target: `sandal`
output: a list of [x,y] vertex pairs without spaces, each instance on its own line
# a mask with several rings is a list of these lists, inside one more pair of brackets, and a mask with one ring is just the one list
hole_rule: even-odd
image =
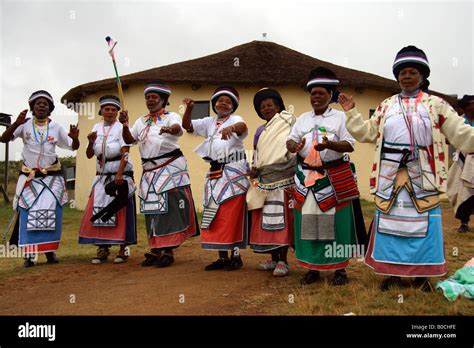
[[115,256],[114,263],[123,263],[128,260],[128,256],[125,252],[125,249],[120,248],[120,250],[116,257]]
[[164,253],[157,261],[155,266],[158,268],[164,268],[169,266],[175,262],[173,254],[168,254]]
[[433,292],[433,288],[430,282],[429,282],[428,278],[422,277],[418,277],[412,282],[412,286],[415,287],[424,292]]
[[393,287],[405,288],[409,286],[409,284],[408,284],[399,277],[397,276],[389,276],[382,281],[379,287],[381,291],[386,291]]
[[336,270],[330,284],[333,286],[340,286],[348,284],[349,282],[347,275],[345,270]]
[[99,247],[97,252],[97,256],[93,258],[91,262],[94,264],[101,264],[107,261],[109,254],[109,249],[104,247]]
[[320,280],[320,272],[316,270],[310,270],[312,271],[308,271],[305,275],[300,281],[301,285],[307,285],[311,284]]
[[50,264],[55,264],[59,262],[59,258],[57,256],[54,252],[49,252],[45,253],[47,259],[47,263]]
[[210,271],[223,269],[227,268],[230,262],[230,260],[229,259],[219,258],[219,259],[210,264],[205,267],[205,271]]
[[142,261],[141,266],[146,267],[154,266],[157,265],[160,255],[159,255],[152,253],[144,253],[145,259],[146,260]]
[[29,268],[34,266],[36,264],[30,259],[32,258],[27,257],[26,259],[25,257],[24,265],[23,263],[24,268]]
[[233,256],[232,256],[228,265],[226,269],[229,271],[237,270],[241,268],[243,266],[243,262],[240,256],[235,257]]

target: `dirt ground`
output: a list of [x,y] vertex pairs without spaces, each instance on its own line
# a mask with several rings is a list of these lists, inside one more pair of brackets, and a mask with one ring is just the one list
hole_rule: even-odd
[[[131,258],[125,264],[113,264],[113,257],[117,250],[113,248],[109,262],[101,265],[93,265],[85,258],[80,260],[63,258],[59,264],[47,265],[43,255],[33,268],[11,272],[0,280],[0,315],[244,315],[291,314],[285,310],[292,295],[303,287],[298,283],[305,271],[297,266],[293,253],[288,253],[291,272],[288,277],[280,278],[273,277],[271,273],[255,270],[257,263],[268,256],[258,255],[248,249],[242,252],[244,267],[236,271],[223,271],[204,272],[204,266],[216,259],[217,252],[201,250],[199,237],[186,242],[175,253],[176,262],[170,268],[140,267],[144,251],[137,247],[133,248]],[[458,223],[452,216],[452,210],[444,210],[443,215],[444,230],[454,234]],[[362,263],[352,260],[351,267],[367,274],[372,272]],[[450,266],[450,273],[457,269]],[[348,270],[349,277],[355,272]]]
[[[113,257],[109,257],[109,261],[101,265],[93,265],[88,262],[80,263],[61,262],[55,265],[47,265],[42,255],[37,265],[21,274],[8,277],[0,284],[0,315],[217,315],[259,315],[271,312],[272,307],[285,299],[280,293],[282,288],[296,284],[299,279],[295,273],[290,277],[275,279],[271,273],[262,272],[255,269],[258,262],[266,258],[262,255],[256,255],[249,250],[243,252],[244,267],[236,271],[223,271],[204,272],[203,267],[215,259],[218,252],[202,251],[197,238],[179,248],[175,254],[176,261],[171,267],[160,269],[153,267],[141,267],[142,255],[132,249],[132,255],[125,264],[113,264]],[[266,306],[261,306],[263,300],[273,299]],[[290,255],[291,263],[295,264],[294,258]]]

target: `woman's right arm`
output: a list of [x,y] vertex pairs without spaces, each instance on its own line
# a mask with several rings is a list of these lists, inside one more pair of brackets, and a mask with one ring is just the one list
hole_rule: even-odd
[[191,116],[194,105],[194,101],[193,100],[189,98],[185,98],[182,102],[186,105],[186,109],[183,116],[182,122],[182,126],[187,132],[192,133],[194,131],[191,119]]
[[355,108],[355,104],[351,96],[341,93],[338,100],[339,103],[345,112],[346,116],[346,127],[349,132],[357,141],[374,143],[376,142],[379,129],[379,123],[382,115],[381,111],[383,107],[379,106],[373,116],[366,120],[365,121],[359,111]]
[[120,121],[123,125],[122,136],[126,144],[132,144],[136,141],[135,140],[129,129],[129,123],[128,112],[129,111],[125,110],[120,112],[119,119],[119,123]]
[[89,142],[86,151],[86,155],[88,159],[92,158],[94,155],[94,143],[97,137],[97,133],[98,132],[94,131],[90,133],[89,133],[87,137]]
[[0,138],[0,142],[5,143],[12,141],[14,138],[14,133],[18,127],[28,121],[28,118],[26,118],[26,113],[27,115],[28,110],[23,110],[19,115],[13,124],[9,127],[5,131],[1,136]]

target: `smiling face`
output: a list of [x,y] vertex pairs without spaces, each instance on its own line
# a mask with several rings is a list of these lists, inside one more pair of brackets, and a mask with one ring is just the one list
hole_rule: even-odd
[[278,105],[276,104],[274,99],[270,98],[263,100],[260,105],[260,111],[262,118],[268,122],[269,121],[273,118],[275,114],[279,113],[281,111]]
[[147,93],[145,97],[146,105],[150,113],[154,113],[157,112],[163,108],[164,101],[163,100],[159,94],[152,92],[148,93]]
[[327,108],[330,102],[331,98],[331,93],[327,91],[324,87],[313,87],[310,92],[310,101],[314,111],[317,115],[324,113],[324,112]]
[[226,115],[230,114],[233,110],[233,103],[231,98],[225,95],[221,95],[218,99],[215,105],[215,107],[216,111],[219,116]]
[[33,107],[33,113],[35,117],[41,120],[46,118],[50,115],[49,106],[48,100],[45,98],[39,98],[35,100]]
[[110,123],[112,123],[116,121],[118,113],[118,108],[112,105],[105,105],[105,106],[101,108],[101,114],[105,122]]
[[423,77],[417,69],[409,67],[408,67],[401,70],[398,77],[398,81],[400,86],[403,91],[413,91],[419,88],[421,84],[423,81]]

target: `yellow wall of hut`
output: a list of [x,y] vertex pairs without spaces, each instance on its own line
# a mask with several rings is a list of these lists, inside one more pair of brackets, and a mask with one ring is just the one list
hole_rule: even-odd
[[[76,168],[75,206],[83,210],[86,205],[95,171],[95,159],[87,159],[85,152],[88,144],[87,136],[95,123],[101,122],[102,118],[98,116],[79,114],[79,125],[81,146],[77,153]],[[197,155],[193,151],[204,138],[185,133],[178,142],[187,160],[196,208],[202,210],[203,188],[208,165]],[[249,128],[249,135],[244,142],[248,156],[252,150],[253,136],[257,127],[264,122],[256,114],[253,105],[253,97],[258,90],[264,86],[255,86],[247,87],[235,85],[240,95],[240,105],[235,114],[242,116],[245,120]],[[370,200],[369,187],[369,177],[373,159],[374,145],[357,143],[355,150],[350,156],[357,168],[359,189],[363,198]],[[167,110],[183,115],[184,109],[182,101],[184,97],[189,97],[197,101],[208,101],[217,86],[213,85],[204,86],[194,91],[189,85],[171,85],[172,91]],[[298,116],[307,111],[311,110],[308,93],[301,88],[293,86],[268,86],[277,89],[281,93],[287,110]],[[375,109],[380,102],[391,94],[385,92],[367,89],[359,90],[347,89],[343,91],[353,96],[359,111],[367,118],[371,109]],[[139,117],[147,113],[143,92],[143,85],[135,84],[124,90],[125,107],[128,111],[131,125]],[[135,179],[138,185],[142,171],[139,151],[137,146],[132,146],[130,153],[134,165]],[[117,94],[115,90],[108,90],[95,94],[89,95],[80,100],[81,103],[95,103],[94,110],[99,111],[98,101],[101,96],[107,94]],[[340,110],[339,105],[333,104],[331,106]]]

